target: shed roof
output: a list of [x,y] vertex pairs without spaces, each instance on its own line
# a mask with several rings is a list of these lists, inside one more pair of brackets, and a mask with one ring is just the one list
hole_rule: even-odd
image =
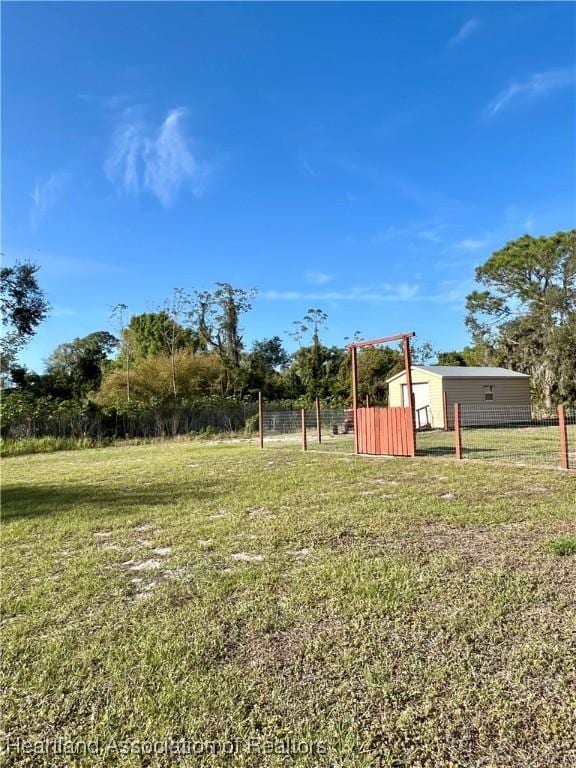
[[[456,378],[460,379],[471,378],[514,378],[529,379],[529,376],[512,370],[498,367],[455,366],[435,366],[413,365],[412,370],[424,371],[436,376],[444,378]],[[386,382],[392,381],[404,375],[406,371],[403,371],[391,377]]]

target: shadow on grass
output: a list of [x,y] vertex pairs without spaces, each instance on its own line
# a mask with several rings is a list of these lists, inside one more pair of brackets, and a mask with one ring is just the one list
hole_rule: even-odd
[[216,482],[203,482],[201,486],[177,486],[161,484],[126,489],[93,485],[72,485],[68,486],[42,485],[29,486],[22,484],[10,486],[2,491],[2,521],[4,522],[65,514],[73,508],[75,514],[95,516],[95,508],[101,508],[102,513],[114,515],[131,512],[138,507],[168,507],[182,501],[204,501],[222,494],[223,490]]
[[[432,446],[428,447],[421,447],[417,448],[417,456],[444,456],[455,457],[455,450],[454,446]],[[475,448],[463,447],[462,451],[464,458],[468,455],[474,455],[474,458],[482,458],[484,454],[488,458],[493,458],[492,454],[496,453],[498,449],[492,448]]]

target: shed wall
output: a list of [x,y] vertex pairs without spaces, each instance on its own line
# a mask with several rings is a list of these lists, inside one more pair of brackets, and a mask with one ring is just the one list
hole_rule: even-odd
[[[520,421],[529,417],[531,409],[530,388],[530,380],[522,378],[481,378],[458,379],[443,378],[443,388],[447,395],[448,404],[449,426],[453,426],[453,403],[460,403],[462,407],[463,425],[469,425],[476,423],[502,423],[506,421]],[[488,385],[492,385],[495,398],[491,401],[485,401],[484,388]]]
[[[433,429],[444,428],[443,405],[442,379],[438,376],[428,374],[423,371],[413,370],[412,378],[414,384],[425,383],[429,384],[430,405],[432,425]],[[404,374],[389,384],[389,405],[392,407],[399,407],[403,405],[402,398],[402,385],[406,385],[406,376]]]
[[[440,377],[423,371],[413,370],[413,383],[429,383],[432,428],[445,428],[443,395],[446,391],[448,411],[448,427],[453,428],[453,405],[459,402],[462,406],[463,425],[484,424],[498,424],[524,420],[530,417],[531,408],[530,389],[530,380],[526,378],[498,377],[456,378]],[[389,406],[394,407],[402,406],[402,385],[406,383],[406,378],[403,374],[389,384]],[[492,385],[494,393],[494,401],[485,401],[484,387],[488,385]]]

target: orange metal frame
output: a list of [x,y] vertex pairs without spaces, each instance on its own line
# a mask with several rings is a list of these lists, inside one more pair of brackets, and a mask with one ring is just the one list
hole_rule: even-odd
[[354,446],[356,454],[360,454],[360,441],[358,397],[358,382],[357,349],[363,347],[398,341],[402,342],[406,375],[406,388],[409,395],[407,408],[410,423],[411,439],[408,440],[407,455],[415,456],[416,441],[415,436],[414,403],[412,389],[411,360],[410,339],[415,336],[414,331],[377,339],[357,342],[348,345],[351,355],[352,381],[352,392],[354,419]]

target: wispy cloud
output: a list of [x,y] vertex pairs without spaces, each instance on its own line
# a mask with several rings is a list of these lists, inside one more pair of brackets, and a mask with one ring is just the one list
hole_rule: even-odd
[[444,233],[445,225],[437,220],[416,222],[400,227],[392,225],[372,236],[371,241],[376,244],[406,238],[414,238],[434,243],[441,243],[445,241]]
[[38,227],[45,218],[49,210],[53,208],[61,197],[65,185],[68,178],[69,174],[65,173],[53,173],[49,178],[43,181],[39,179],[36,180],[31,196],[33,203],[30,213],[30,219],[31,225],[34,229]]
[[300,153],[298,156],[298,170],[300,174],[313,178],[317,177],[317,172],[312,166],[308,159],[304,154]]
[[195,194],[199,194],[208,169],[199,162],[193,153],[183,127],[186,110],[181,108],[170,111],[157,130],[153,131],[135,108],[125,109],[114,133],[110,152],[104,164],[104,171],[110,181],[127,193],[136,196],[145,190],[153,195],[166,207],[171,207],[184,187],[189,186]]
[[263,299],[271,301],[331,302],[384,303],[424,303],[454,305],[459,305],[463,304],[465,297],[473,287],[473,280],[464,281],[443,281],[437,285],[426,288],[418,283],[381,284],[370,287],[355,287],[345,290],[315,291],[285,290],[271,290],[263,291],[258,295]]
[[565,67],[532,74],[524,80],[518,81],[513,81],[496,96],[488,105],[486,109],[487,114],[492,117],[515,101],[531,99],[552,91],[573,86],[575,79],[575,70],[571,67]]
[[414,233],[419,239],[428,241],[434,243],[440,243],[444,241],[444,239],[441,234],[442,228],[441,226],[434,226],[432,227],[427,227],[416,229]]
[[318,291],[300,291],[270,290],[261,292],[260,296],[268,300],[291,301],[344,301],[367,302],[383,302],[406,301],[413,300],[420,290],[420,286],[416,284],[387,284],[377,285],[371,288],[359,287],[346,290]]
[[461,43],[472,35],[480,26],[480,22],[476,19],[472,18],[465,22],[458,31],[449,41],[448,45],[452,47]]
[[456,249],[470,251],[474,251],[479,250],[487,246],[489,240],[485,239],[465,238],[461,240],[454,243],[452,247]]
[[323,272],[309,271],[305,273],[305,278],[307,282],[316,285],[322,285],[331,282],[333,278],[332,275],[327,274]]
[[386,242],[405,237],[413,234],[413,229],[409,227],[398,227],[394,225],[390,225],[384,229],[374,234],[370,240],[374,243],[379,243]]

